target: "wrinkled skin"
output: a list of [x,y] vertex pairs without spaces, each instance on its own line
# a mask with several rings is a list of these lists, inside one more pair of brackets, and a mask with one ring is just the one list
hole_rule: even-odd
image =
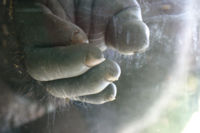
[[[106,51],[107,47],[111,47],[123,54],[133,54],[138,52],[142,52],[149,46],[149,30],[145,23],[143,22],[139,5],[136,1],[129,0],[121,1],[113,0],[108,2],[103,0],[80,0],[76,1],[70,0],[61,0],[57,1],[53,0],[39,0],[30,7],[20,8],[16,9],[16,18],[20,28],[19,37],[24,45],[25,58],[24,60],[26,69],[32,78],[41,82],[50,94],[56,97],[63,98],[68,98],[74,100],[82,101],[87,103],[100,104],[114,100],[118,90],[113,82],[119,79],[121,72],[119,65],[115,62],[105,59],[102,51]],[[37,12],[27,12],[27,10],[31,8]]]
[[[121,73],[119,65],[111,59],[105,59],[103,52],[108,48],[111,48],[119,53],[131,55],[135,53],[142,52],[149,46],[149,30],[145,23],[143,22],[139,5],[136,1],[129,0],[125,1],[113,1],[105,6],[105,1],[96,0],[80,1],[66,0],[56,1],[52,0],[44,1],[40,0],[30,1],[17,1],[7,0],[0,4],[0,22],[1,28],[0,37],[1,41],[0,50],[0,58],[2,61],[0,64],[0,69],[3,70],[0,74],[2,82],[0,85],[2,102],[0,104],[0,122],[0,131],[3,132],[11,127],[15,127],[33,120],[58,107],[66,103],[65,99],[69,99],[86,103],[97,104],[101,104],[115,100],[117,92],[116,85],[112,82],[117,81]],[[100,10],[103,12],[98,12],[100,8],[109,10]],[[61,4],[66,1],[68,4]]]
[[[185,40],[189,39],[186,31],[191,28],[188,24],[190,21],[185,13],[185,6],[189,5],[182,0],[178,1],[168,0],[169,1],[149,0],[150,2],[143,5],[144,19],[151,31],[151,48],[144,54],[138,55],[135,57],[130,58],[121,56],[117,53],[110,51],[107,52],[107,57],[120,62],[122,73],[121,77],[117,83],[118,89],[118,97],[116,101],[99,106],[94,106],[88,105],[85,109],[85,106],[76,105],[83,110],[76,112],[83,115],[79,118],[73,117],[62,118],[62,116],[68,116],[69,113],[76,113],[74,109],[67,111],[62,114],[58,115],[54,126],[51,131],[55,133],[58,131],[63,132],[67,130],[72,133],[79,133],[80,131],[84,133],[120,133],[124,130],[124,133],[142,133],[141,129],[145,127],[146,124],[149,124],[149,117],[151,118],[158,113],[158,109],[154,106],[158,102],[162,92],[165,91],[166,87],[165,81],[169,80],[170,78],[174,79],[174,73],[170,73],[178,70],[174,67],[180,58],[178,57],[179,51]],[[32,123],[27,127],[24,125],[23,130],[31,132],[29,128],[35,129],[35,133],[37,130],[38,122],[44,123],[47,116],[39,120]],[[85,121],[84,125],[81,129],[73,128],[67,128],[66,125],[72,127],[75,120],[76,125],[82,125],[83,121]],[[124,129],[129,129],[131,126],[134,130],[129,132]],[[170,8],[166,9],[164,5],[170,5]],[[74,122],[70,122],[73,118]],[[46,132],[45,127],[43,132]],[[44,124],[43,127],[48,124]],[[164,87],[161,85],[165,84]]]
[[[176,1],[170,0],[165,2],[157,0],[148,0],[146,6],[143,2],[142,4],[144,20],[150,28],[151,33],[151,48],[144,54],[139,54],[130,57],[124,56],[120,56],[118,52],[108,51],[106,53],[106,57],[119,62],[122,72],[121,78],[116,83],[118,89],[118,93],[116,101],[98,106],[91,105],[74,102],[74,103],[78,109],[73,106],[68,109],[64,112],[59,112],[54,118],[54,112],[52,116],[48,114],[41,119],[37,120],[22,127],[22,131],[26,133],[30,132],[32,133],[39,132],[45,133],[50,131],[54,133],[58,132],[63,133],[67,132],[72,133],[117,133],[126,128],[129,123],[131,127],[138,127],[138,121],[143,120],[141,125],[148,123],[148,116],[152,116],[152,112],[157,112],[156,107],[151,113],[148,111],[159,99],[160,95],[165,88],[160,85],[166,80],[170,78],[169,74],[174,65],[179,58],[177,60],[177,52],[182,44],[179,39],[185,39],[188,37],[183,37],[187,28],[189,28],[187,17],[185,20],[184,11],[184,0]],[[162,8],[166,3],[172,6],[168,9]]]

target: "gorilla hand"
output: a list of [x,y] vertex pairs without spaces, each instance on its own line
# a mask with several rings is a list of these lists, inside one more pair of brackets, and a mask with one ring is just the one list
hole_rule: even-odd
[[105,51],[106,44],[125,54],[132,54],[139,51],[142,51],[148,47],[149,31],[146,25],[142,21],[140,9],[137,3],[131,0],[119,1],[113,0],[109,1],[99,0],[80,0],[76,1],[70,0],[58,0],[60,1],[51,0],[41,1],[39,5],[42,9],[43,14],[42,17],[43,28],[37,26],[33,21],[37,22],[41,17],[35,19],[31,22],[32,26],[25,30],[24,40],[26,57],[25,62],[28,73],[35,79],[41,81],[46,87],[48,92],[57,97],[64,98],[68,98],[95,104],[102,104],[102,103],[114,100],[116,95],[116,87],[112,82],[117,80],[120,75],[120,68],[115,62],[104,59],[103,55],[97,47]]
[[[36,0],[43,4],[41,6],[45,13],[49,21],[47,25],[51,30],[53,41],[70,40],[77,43],[87,42],[87,36],[89,40],[89,43],[98,47],[102,50],[105,50],[107,46],[111,47],[124,54],[132,54],[144,51],[149,45],[149,30],[145,23],[143,22],[141,14],[141,10],[139,5],[136,0],[75,0]],[[64,33],[62,29],[66,29],[65,36],[61,33]],[[55,38],[56,34],[60,36],[59,38]],[[56,29],[52,29],[52,27],[57,27]],[[62,21],[66,21],[64,25]]]
[[[99,47],[104,50],[107,46],[111,47],[116,50],[123,54],[132,54],[144,51],[149,45],[149,30],[145,23],[142,21],[141,10],[138,3],[134,0],[80,0],[76,0],[78,1],[75,5],[75,23],[85,31],[88,37],[90,44],[94,44],[95,46]],[[62,1],[64,0],[59,0]]]
[[27,51],[26,61],[26,65],[28,73],[35,79],[43,82],[47,89],[49,93],[56,97],[63,98],[70,98],[70,99],[82,101],[90,103],[101,104],[105,102],[111,101],[115,99],[116,93],[116,89],[115,85],[110,83],[115,81],[119,78],[120,74],[120,70],[119,66],[114,62],[109,60],[103,61],[105,60],[101,52],[98,48],[86,45],[76,45],[65,47],[41,48],[35,48],[31,50]]

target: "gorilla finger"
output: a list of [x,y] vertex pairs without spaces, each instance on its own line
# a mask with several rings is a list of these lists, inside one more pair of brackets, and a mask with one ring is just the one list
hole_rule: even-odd
[[61,18],[65,19],[66,17],[65,11],[63,9],[58,0],[47,0],[45,4],[55,15]]
[[15,20],[17,34],[18,34],[20,42],[22,42],[25,46],[26,47],[38,45],[43,45],[47,46],[52,45],[54,46],[59,45],[65,46],[75,44],[83,44],[88,43],[88,38],[85,32],[75,24],[71,22],[58,17],[58,16],[54,15],[46,6],[42,4],[36,4],[38,5],[33,4],[35,5],[31,5],[31,10],[27,7],[23,7],[22,9],[19,7],[16,8],[15,17],[16,15],[16,22]]
[[117,14],[112,19],[109,23],[106,35],[106,42],[107,44],[115,49],[116,49],[123,54],[132,55],[132,54],[145,51],[148,48],[149,44],[149,29],[146,24],[142,21],[141,15],[140,8],[135,8],[137,9],[131,8],[129,9],[127,9]]
[[40,7],[44,13],[53,14],[53,13],[48,7],[43,4],[39,3],[36,3],[36,5]]
[[108,60],[106,60],[106,61],[94,67],[84,74],[80,76],[68,79],[62,79],[51,81],[44,83],[49,93],[56,97],[63,98],[67,98],[74,99],[75,97],[89,95],[98,93],[105,89],[111,82],[118,80],[119,77],[121,72],[120,68],[118,64],[112,61]]
[[99,64],[105,60],[103,54],[98,48],[87,45],[71,45],[73,46],[66,47],[62,47],[42,48],[34,48],[26,50],[25,64],[28,72],[34,79],[41,81],[46,81],[72,77],[77,76],[82,74],[88,70],[92,67],[98,64]]
[[[43,14],[45,19],[44,19],[46,23],[45,25],[46,25],[48,32],[49,36],[50,35],[49,39],[50,39],[52,43],[59,44],[57,43],[63,44],[63,43],[67,45],[68,42],[75,44],[82,43],[88,43],[88,39],[87,36],[83,30],[76,25],[69,21],[70,20],[65,20],[51,13],[51,12],[45,5],[39,4],[38,3],[43,10],[44,14]],[[52,27],[56,27],[57,28],[52,28]]]
[[93,30],[91,26],[93,26],[90,24],[93,24],[92,13],[93,15],[93,8],[95,4],[96,1],[94,0],[74,0],[75,5],[74,3],[74,5],[76,10],[75,13],[75,18],[76,24],[80,26],[86,33],[87,34],[89,35],[92,29]]
[[75,11],[74,7],[75,9],[74,2],[75,1],[69,0],[58,0],[60,4],[63,8],[63,10],[64,10],[67,17],[65,18],[68,19],[69,17],[69,21],[70,19],[73,23],[75,20],[75,14],[74,16],[75,12]]
[[74,100],[88,103],[93,104],[101,104],[115,100],[115,98],[117,93],[117,89],[115,84],[112,83],[106,87],[103,91],[97,94],[90,95],[78,97],[75,97]]

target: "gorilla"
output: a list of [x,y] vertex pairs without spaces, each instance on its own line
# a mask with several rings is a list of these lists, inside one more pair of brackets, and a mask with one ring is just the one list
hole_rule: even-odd
[[[177,61],[177,50],[181,44],[180,40],[183,36],[188,27],[188,20],[184,17],[185,9],[187,2],[178,0],[174,1],[168,0],[164,2],[156,0],[149,0],[145,2],[139,1],[141,5],[135,0],[43,0],[27,1],[21,0],[11,1],[4,1],[1,6],[2,11],[0,16],[2,30],[1,33],[1,53],[0,57],[2,61],[0,65],[1,69],[6,71],[1,72],[2,100],[0,111],[2,115],[0,118],[2,123],[0,127],[2,132],[11,131],[11,127],[16,128],[17,132],[47,132],[92,133],[99,133],[103,132],[107,133],[136,132],[139,131],[129,131],[123,130],[131,123],[133,123],[145,115],[162,93],[164,91],[162,87],[164,81],[168,80],[171,70]],[[53,114],[62,106],[66,106],[63,111]],[[53,112],[52,124],[49,118],[49,112]],[[40,116],[44,116],[37,120]],[[69,104],[66,103],[70,100]]]
[[[125,55],[131,55],[136,53],[145,51],[149,45],[149,29],[142,19],[140,6],[137,2],[132,0],[120,1],[113,0],[105,4],[106,1],[100,0],[89,0],[85,1],[79,0],[62,0],[58,1],[52,0],[24,1],[5,1],[2,6],[3,10],[2,16],[3,20],[2,25],[2,55],[4,62],[0,64],[2,69],[10,70],[1,73],[2,81],[13,91],[25,95],[32,95],[27,99],[36,100],[52,95],[55,98],[75,100],[93,104],[101,104],[115,100],[117,92],[117,87],[113,82],[119,79],[121,72],[119,65],[116,62],[109,59],[105,59],[103,51],[109,48],[116,50]],[[31,87],[32,91],[26,89]],[[26,94],[30,92],[34,94]]]
[[[91,103],[101,104],[107,101],[112,101],[116,95],[116,87],[112,82],[118,80],[121,72],[118,64],[110,60],[105,60],[104,56],[102,52],[106,49],[107,45],[119,51],[124,54],[132,54],[143,51],[149,46],[149,30],[145,23],[142,20],[140,8],[137,2],[132,0],[122,1],[111,1],[105,5],[105,1],[100,0],[76,1],[69,0],[61,1],[48,0],[37,3],[35,8],[33,3],[30,7],[22,8],[16,8],[16,15],[17,31],[20,31],[19,35],[19,39],[24,46],[24,62],[25,68],[29,75],[34,79],[41,82],[50,94],[56,97],[73,99]],[[36,11],[32,15],[26,11],[31,9]],[[75,8],[69,10],[67,6],[73,7]],[[102,8],[107,10],[101,11]],[[110,4],[112,3],[116,3],[116,5]],[[107,86],[109,87],[103,91]]]

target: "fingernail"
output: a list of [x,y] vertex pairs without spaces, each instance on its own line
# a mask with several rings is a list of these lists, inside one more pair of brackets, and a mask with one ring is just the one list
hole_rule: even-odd
[[83,43],[87,43],[88,45],[89,42],[87,36],[80,31],[78,30],[74,32],[71,39],[72,43],[76,43],[74,44],[78,43],[76,44]]
[[86,56],[85,61],[85,65],[89,66],[87,67],[92,67],[97,65],[103,62],[104,60],[105,62],[105,59],[103,55],[104,54],[99,51],[101,50],[97,51],[89,51],[87,55]]
[[117,98],[113,95],[111,95],[108,99],[108,101],[113,101]]
[[117,89],[115,84],[111,83],[107,88],[106,87],[108,95],[105,96],[107,96],[106,100],[109,101],[114,101],[116,98],[117,93]]
[[119,77],[107,74],[109,75],[106,76],[106,80],[110,82],[112,82],[117,81]]
[[82,42],[88,44],[89,42],[87,39],[83,41],[85,42]]
[[113,82],[118,80],[120,76],[121,72],[121,70],[118,64],[112,61],[111,61],[107,62],[106,70],[107,69],[106,71],[105,78],[105,79],[110,82]]

